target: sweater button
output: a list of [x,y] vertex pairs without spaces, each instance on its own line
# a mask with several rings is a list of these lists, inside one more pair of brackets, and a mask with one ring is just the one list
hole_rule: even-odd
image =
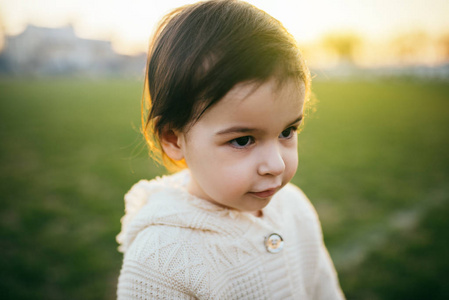
[[283,238],[278,234],[277,233],[273,233],[271,234],[265,238],[265,245],[268,252],[272,253],[276,253],[280,252],[283,248],[284,244]]

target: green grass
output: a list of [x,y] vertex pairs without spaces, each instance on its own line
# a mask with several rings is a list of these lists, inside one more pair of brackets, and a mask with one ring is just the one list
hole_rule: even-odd
[[[91,81],[57,79],[53,80],[0,80],[0,187],[2,207],[0,213],[1,251],[0,288],[3,299],[113,299],[122,258],[116,249],[115,235],[120,231],[120,218],[123,214],[123,194],[139,179],[153,177],[164,172],[147,158],[147,151],[139,133],[141,83],[132,81]],[[317,82],[314,86],[317,111],[309,116],[300,136],[300,161],[299,170],[293,181],[303,188],[319,212],[326,242],[337,267],[343,289],[349,299],[402,299],[419,298],[446,299],[449,293],[442,281],[449,266],[445,251],[449,244],[446,231],[449,194],[449,135],[449,84],[397,80],[366,82]]]

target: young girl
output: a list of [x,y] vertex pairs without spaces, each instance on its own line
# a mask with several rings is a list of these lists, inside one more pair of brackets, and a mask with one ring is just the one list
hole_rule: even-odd
[[123,299],[343,299],[335,271],[323,242],[320,225],[314,209],[301,190],[289,183],[296,171],[298,161],[296,132],[303,118],[304,105],[310,91],[310,75],[294,39],[278,21],[264,12],[245,2],[229,0],[212,0],[182,7],[168,14],[160,24],[149,50],[143,110],[143,130],[153,152],[157,150],[166,166],[183,170],[170,176],[137,183],[125,196],[126,213],[122,220],[122,230],[118,238],[120,249],[125,254],[118,285],[118,298]]

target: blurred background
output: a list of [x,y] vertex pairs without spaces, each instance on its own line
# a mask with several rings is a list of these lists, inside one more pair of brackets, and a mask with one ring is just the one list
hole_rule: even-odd
[[[278,18],[297,39],[314,76],[313,90],[315,100],[299,137],[300,164],[293,182],[303,189],[317,209],[322,223],[325,241],[338,271],[342,287],[348,299],[449,299],[446,275],[449,268],[449,154],[449,2],[445,0],[372,0],[255,1],[250,2]],[[0,291],[1,299],[114,299],[122,257],[115,242],[124,208],[123,196],[134,183],[143,178],[149,179],[167,172],[150,161],[140,131],[140,102],[142,93],[147,43],[157,21],[170,9],[195,1],[105,0],[0,0],[0,181],[1,205],[0,216],[1,248]]]

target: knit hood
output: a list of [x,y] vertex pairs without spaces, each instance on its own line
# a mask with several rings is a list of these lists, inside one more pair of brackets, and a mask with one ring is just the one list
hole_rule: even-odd
[[122,229],[117,238],[117,242],[120,244],[119,251],[124,252],[128,249],[138,234],[147,227],[155,225],[162,225],[180,227],[198,230],[220,232],[226,232],[235,231],[235,228],[224,228],[216,223],[217,213],[221,217],[234,219],[238,218],[251,219],[255,217],[250,214],[244,213],[231,209],[219,206],[191,195],[187,191],[186,186],[190,179],[190,173],[187,169],[180,172],[169,176],[158,177],[150,181],[146,180],[141,180],[133,186],[125,196],[125,215],[121,218]]

